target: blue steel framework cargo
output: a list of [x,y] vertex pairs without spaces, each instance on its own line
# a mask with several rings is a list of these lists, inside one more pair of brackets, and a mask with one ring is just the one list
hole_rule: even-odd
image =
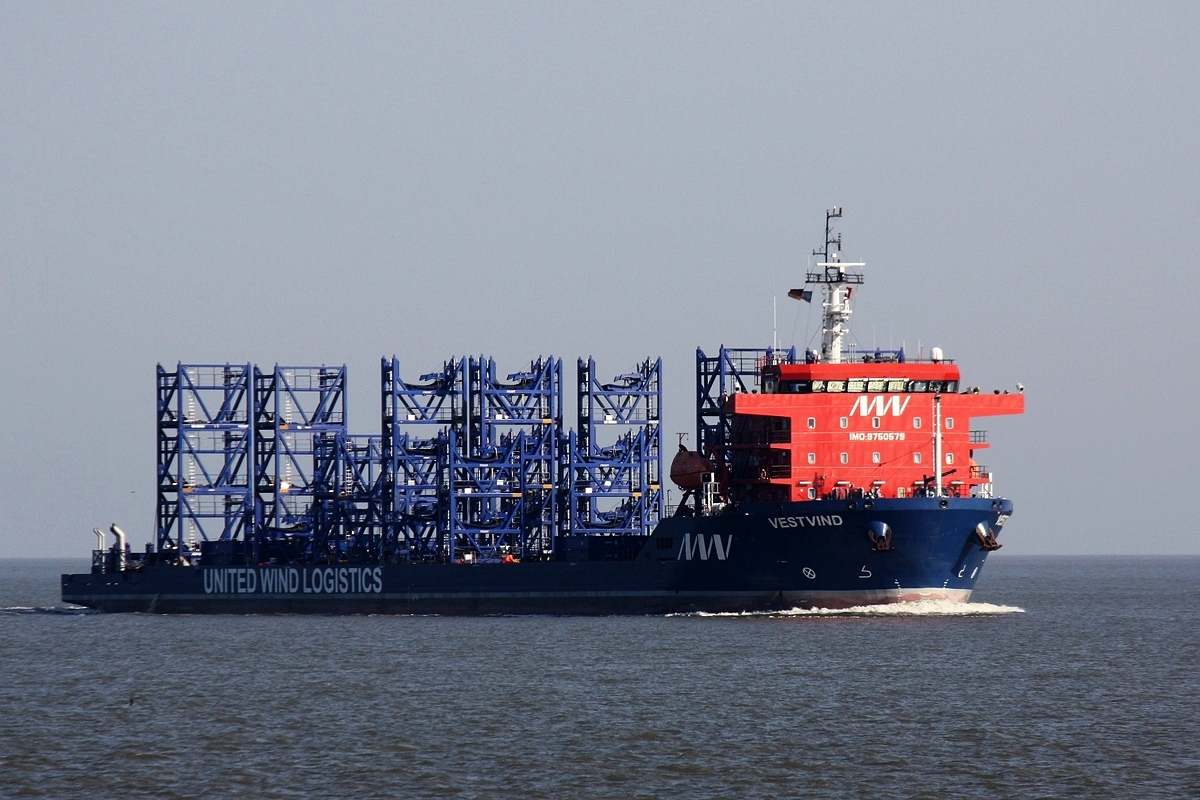
[[[661,359],[641,363],[631,372],[616,376],[609,384],[598,381],[594,360],[578,361],[578,428],[569,434],[563,451],[569,510],[561,517],[563,534],[579,536],[604,531],[614,535],[642,535],[650,530],[663,513],[661,480]],[[615,431],[615,435],[604,437],[601,432]]]
[[605,384],[598,380],[592,359],[578,361],[578,431],[563,431],[562,362],[554,357],[532,360],[528,369],[500,379],[491,358],[452,359],[414,384],[403,381],[396,357],[381,361],[381,435],[357,435],[346,432],[346,366],[280,367],[265,372],[250,364],[178,365],[172,372],[158,366],[158,450],[157,551],[194,563],[256,564],[550,559],[559,544],[583,536],[647,536],[663,515],[661,480],[661,362],[648,360]]

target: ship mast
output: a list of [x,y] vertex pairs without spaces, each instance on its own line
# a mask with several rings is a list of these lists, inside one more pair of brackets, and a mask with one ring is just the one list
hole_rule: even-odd
[[820,270],[806,272],[806,284],[819,284],[823,286],[823,303],[822,342],[820,360],[829,363],[843,363],[843,341],[849,329],[847,324],[852,312],[850,302],[854,286],[864,284],[861,268],[866,267],[864,262],[842,262],[840,254],[841,244],[841,233],[834,235],[832,231],[832,220],[842,216],[842,207],[834,207],[826,212],[825,238],[823,247],[812,252],[821,259],[814,265]]

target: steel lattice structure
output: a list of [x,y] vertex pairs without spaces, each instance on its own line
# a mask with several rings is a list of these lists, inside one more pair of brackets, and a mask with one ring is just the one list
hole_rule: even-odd
[[172,371],[157,367],[157,548],[176,548],[185,559],[198,556],[202,542],[241,540],[253,527],[255,502],[252,367],[248,365],[179,365]]
[[332,562],[345,560],[358,561],[379,559],[384,521],[384,464],[382,436],[338,434],[319,436],[316,442],[316,474],[313,484],[313,551],[317,559]]
[[796,349],[780,350],[752,348],[728,348],[721,346],[717,355],[710,358],[698,347],[696,353],[697,397],[697,450],[707,455],[715,455],[730,439],[730,417],[725,410],[725,402],[730,394],[758,392],[759,373],[765,364],[796,364]]
[[591,358],[577,362],[578,428],[566,437],[564,459],[564,480],[569,501],[559,530],[568,535],[647,535],[664,513],[661,485],[661,360],[641,362],[635,369],[603,384],[597,379],[595,363]]
[[446,499],[443,492],[450,431],[464,431],[466,416],[466,360],[455,359],[445,362],[440,372],[421,375],[418,383],[407,383],[401,379],[399,361],[394,357],[381,361],[383,492],[383,529],[381,533],[380,556],[385,559],[417,560],[440,559],[446,550]]
[[562,360],[546,356],[501,379],[495,360],[483,356],[445,361],[440,372],[423,374],[415,384],[403,381],[397,358],[381,360],[382,419],[380,435],[353,435],[346,430],[346,366],[256,368],[253,364],[177,365],[173,371],[158,367],[158,464],[157,547],[189,561],[202,555],[221,563],[323,563],[551,558],[562,536],[646,536],[663,513],[661,483],[661,362],[648,360],[605,384],[597,380],[594,361],[578,361],[579,431],[563,431]]
[[557,474],[559,437],[562,426],[562,361],[553,357],[535,359],[526,371],[511,373],[501,382],[493,358],[470,358],[467,370],[467,423],[464,430],[452,429],[447,451],[448,556],[493,559],[505,556],[547,558],[553,553],[557,513]]

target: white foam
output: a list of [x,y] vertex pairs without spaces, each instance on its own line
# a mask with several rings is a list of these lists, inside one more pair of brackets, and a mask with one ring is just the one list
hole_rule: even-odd
[[1026,612],[1020,607],[987,603],[966,602],[944,599],[929,599],[918,601],[865,605],[834,609],[827,608],[795,609],[776,611],[716,613],[702,612],[684,616],[723,617],[755,616],[764,617],[818,617],[839,616],[862,617],[957,616],[988,616]]
[[0,607],[0,615],[36,615],[41,614],[64,615],[79,615],[98,614],[97,610],[80,606],[31,607],[27,606],[12,606],[8,607]]

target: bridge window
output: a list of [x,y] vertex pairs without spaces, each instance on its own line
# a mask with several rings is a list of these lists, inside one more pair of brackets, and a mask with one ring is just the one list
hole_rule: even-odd
[[840,427],[844,429],[848,427],[848,417],[840,417]]
[[842,452],[840,455],[840,461],[843,465],[848,463],[848,453]]
[[921,428],[922,422],[920,417],[914,417],[912,421],[913,429],[917,429]]
[[[871,379],[867,381],[867,392],[881,392],[885,391],[886,383],[885,379]],[[898,392],[903,390],[902,387]]]
[[812,392],[821,392],[826,391],[826,382],[822,380],[816,380],[812,382]]
[[828,381],[827,386],[827,391],[833,393],[845,392],[846,381]]
[[874,452],[872,455],[872,462],[876,464],[881,463],[881,454],[878,452]]
[[947,417],[945,420],[945,426],[947,430],[954,428],[954,422],[953,418]]
[[807,421],[807,425],[808,429],[812,430],[816,430],[816,419],[810,416]]
[[863,392],[866,388],[866,379],[852,379],[848,381],[847,388],[847,392]]
[[807,458],[808,464],[812,465],[816,464],[816,453],[812,452],[807,454]]
[[904,391],[906,387],[908,392],[931,393],[957,393],[959,382],[955,380],[942,381],[938,380],[929,381],[921,380],[904,381],[889,379],[888,392],[899,392]]
[[881,428],[881,421],[880,417],[873,417],[872,422],[872,428]]
[[919,452],[913,452],[913,464],[920,464],[922,461],[922,454]]

